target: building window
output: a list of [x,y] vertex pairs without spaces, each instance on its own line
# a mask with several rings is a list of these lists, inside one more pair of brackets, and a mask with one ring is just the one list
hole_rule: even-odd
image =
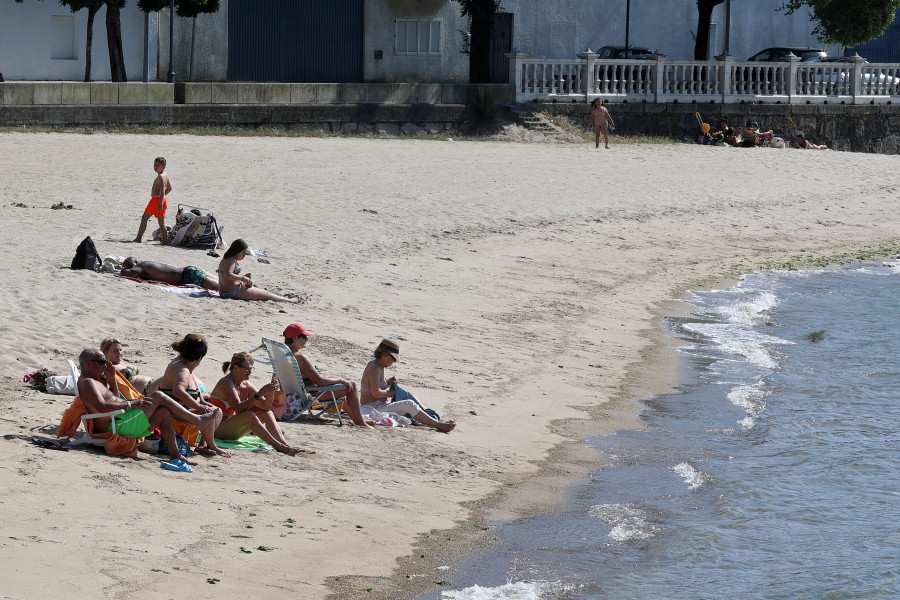
[[441,42],[441,20],[429,19],[415,19],[395,18],[394,23],[395,28],[394,35],[394,50],[396,55],[440,55]]
[[76,60],[77,56],[75,40],[75,17],[64,15],[53,15],[51,18],[51,59],[58,60]]

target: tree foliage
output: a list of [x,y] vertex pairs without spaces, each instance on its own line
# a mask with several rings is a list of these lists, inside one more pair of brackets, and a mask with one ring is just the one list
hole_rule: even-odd
[[490,67],[492,39],[497,16],[501,9],[501,0],[454,0],[460,4],[461,16],[470,18],[470,38],[468,47],[469,63],[469,83],[491,83]]
[[782,8],[788,14],[807,6],[812,12],[812,19],[818,23],[812,32],[822,43],[830,45],[835,44],[847,47],[868,42],[880,36],[894,20],[897,11],[900,6],[900,0],[787,0]]
[[695,43],[694,60],[707,60],[709,51],[709,35],[711,27],[712,14],[714,7],[722,3],[726,0],[696,0],[698,11],[698,22]]
[[[218,12],[220,5],[220,0],[175,0],[176,16],[184,18],[194,18],[201,14],[206,14]],[[146,12],[156,12],[170,7],[170,0],[138,0],[137,4],[141,11]]]

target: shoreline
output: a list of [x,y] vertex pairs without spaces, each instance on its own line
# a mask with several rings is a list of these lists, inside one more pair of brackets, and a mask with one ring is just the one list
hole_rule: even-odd
[[[11,528],[0,554],[10,565],[9,594],[33,595],[37,568],[54,568],[73,590],[102,588],[104,596],[156,597],[176,593],[208,594],[214,578],[217,593],[256,588],[270,598],[320,598],[337,592],[327,584],[339,577],[340,596],[408,598],[413,586],[449,577],[430,570],[491,536],[484,521],[550,505],[597,461],[580,438],[636,424],[637,399],[670,388],[678,374],[658,323],[684,293],[759,264],[896,241],[897,198],[890,185],[859,186],[893,167],[889,157],[830,153],[825,156],[749,151],[744,161],[702,146],[616,146],[605,154],[578,145],[301,138],[196,138],[189,136],[0,134],[5,148],[19,148],[17,156],[0,155],[0,168],[18,175],[1,183],[2,247],[18,259],[5,334],[0,363],[0,432],[9,462],[0,471]],[[151,374],[166,366],[170,343],[191,329],[208,333],[212,351],[198,373],[209,387],[220,375],[217,363],[280,332],[289,322],[300,322],[316,334],[308,352],[327,374],[357,378],[378,338],[399,337],[405,361],[393,371],[443,416],[458,418],[460,426],[448,436],[416,429],[367,432],[331,425],[285,424],[286,437],[318,452],[302,459],[243,453],[225,461],[204,460],[190,479],[161,474],[154,456],[122,461],[90,451],[50,453],[22,439],[54,428],[67,400],[27,390],[20,381],[26,367],[59,366],[110,333],[126,339],[125,358]],[[91,234],[101,254],[139,253],[148,260],[216,268],[203,251],[123,243],[136,226],[153,156],[165,155],[176,192],[170,202],[213,207],[228,242],[238,236],[270,252],[270,264],[247,263],[260,285],[277,293],[300,292],[304,302],[298,306],[183,298],[141,285],[66,268],[80,239]],[[729,172],[728,186],[751,191],[764,173],[769,191],[722,197],[718,172]],[[88,541],[96,551],[73,571],[66,543]],[[108,512],[152,514],[152,520],[107,526]],[[100,168],[52,169],[74,155],[89,155]],[[328,568],[298,571],[290,565],[315,554]],[[797,190],[797,172],[814,173],[815,186]],[[74,205],[73,211],[49,211],[60,200]],[[51,581],[39,591],[57,592]]]

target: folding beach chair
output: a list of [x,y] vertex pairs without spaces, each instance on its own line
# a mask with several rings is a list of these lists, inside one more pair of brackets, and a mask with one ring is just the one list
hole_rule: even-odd
[[327,412],[337,414],[339,421],[339,427],[343,425],[341,411],[343,400],[336,397],[335,392],[345,390],[344,384],[336,384],[324,386],[305,386],[300,368],[290,349],[284,343],[263,337],[261,345],[251,350],[251,354],[264,348],[268,356],[268,360],[258,358],[256,361],[273,366],[273,372],[279,381],[282,392],[289,395],[293,393],[308,400],[304,411],[310,417],[318,417]]

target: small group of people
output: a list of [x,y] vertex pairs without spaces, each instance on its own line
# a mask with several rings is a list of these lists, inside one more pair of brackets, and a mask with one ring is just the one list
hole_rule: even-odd
[[[202,334],[192,333],[171,344],[178,357],[171,361],[162,376],[152,381],[123,360],[123,343],[115,338],[106,338],[99,347],[84,349],[79,358],[81,375],[77,384],[78,394],[89,413],[102,413],[125,409],[124,413],[115,417],[118,433],[136,438],[145,437],[158,427],[169,451],[168,469],[188,471],[196,464],[182,455],[178,447],[173,420],[194,425],[201,435],[189,441],[197,453],[209,456],[231,456],[217,445],[215,440],[237,440],[252,433],[280,452],[291,456],[307,451],[288,442],[278,422],[285,413],[287,404],[277,379],[258,387],[249,382],[255,366],[253,357],[247,352],[235,352],[230,360],[222,363],[223,375],[209,393],[195,371],[208,353],[208,343]],[[398,386],[396,377],[385,378],[384,370],[399,361],[400,345],[393,340],[383,339],[373,353],[374,358],[365,366],[360,387],[352,380],[324,377],[303,352],[312,333],[296,322],[283,331],[285,343],[294,356],[307,386],[342,386],[334,395],[344,401],[344,408],[353,423],[371,429],[384,413],[409,415],[417,422],[444,432],[453,431],[456,421],[434,418],[412,394]],[[124,400],[120,393],[116,372],[134,388],[143,391],[143,397],[137,400]],[[110,418],[103,418],[95,424],[103,430],[111,430]]]
[[[245,258],[250,247],[243,239],[236,239],[230,246],[222,258],[216,271],[217,276],[212,276],[195,265],[181,268],[164,263],[145,261],[138,261],[133,257],[126,258],[120,275],[142,279],[151,279],[175,285],[191,284],[219,292],[220,297],[230,299],[299,303],[300,299],[295,296],[287,297],[275,294],[253,285],[250,272],[243,274],[239,262]],[[151,200],[144,209],[135,242],[141,242],[150,218],[155,216],[159,223],[161,243],[165,245],[169,242],[165,220],[167,208],[167,196],[173,189],[168,175],[165,171],[168,161],[163,157],[154,158],[153,169],[157,175],[151,187]]]
[[[757,122],[748,121],[744,128],[733,128],[729,126],[727,119],[722,118],[719,125],[721,130],[710,135],[710,143],[719,145],[724,144],[735,147],[745,147],[770,146],[775,139],[773,130],[761,131]],[[797,132],[794,148],[806,149],[828,150],[827,146],[813,144],[806,140],[802,132]]]
[[139,279],[159,281],[173,285],[193,285],[218,292],[221,298],[254,301],[269,301],[295,303],[301,301],[295,296],[287,297],[272,293],[254,285],[251,273],[243,273],[239,261],[245,258],[250,247],[243,239],[236,239],[230,246],[222,258],[216,271],[216,275],[212,275],[195,266],[179,267],[165,263],[150,261],[140,261],[132,256],[126,257],[117,275]]

